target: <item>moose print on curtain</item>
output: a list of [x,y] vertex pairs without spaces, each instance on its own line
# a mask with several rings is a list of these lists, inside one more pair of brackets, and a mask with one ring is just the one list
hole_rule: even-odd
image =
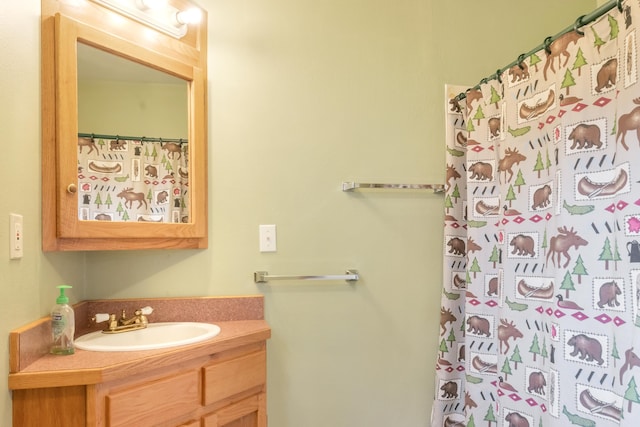
[[458,103],[455,88],[448,87],[447,142],[444,248],[444,271],[434,409],[431,425],[449,427],[640,426],[640,188],[640,84],[638,80],[638,26],[640,22],[640,1],[625,1],[595,21],[563,35],[494,79],[466,92],[466,98]]
[[78,174],[79,190],[78,194],[79,218],[83,220],[114,221],[165,222],[180,223],[189,221],[188,148],[186,141],[182,142],[118,139],[111,140],[95,137],[79,136],[78,141]]

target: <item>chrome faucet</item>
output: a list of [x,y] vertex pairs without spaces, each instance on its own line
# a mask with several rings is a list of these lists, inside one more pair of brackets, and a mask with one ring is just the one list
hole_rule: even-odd
[[119,318],[114,314],[98,313],[91,319],[96,323],[107,322],[107,328],[103,330],[103,333],[117,333],[146,328],[149,322],[147,316],[153,312],[153,307],[148,306],[135,310],[133,317],[127,318],[125,310],[123,309]]

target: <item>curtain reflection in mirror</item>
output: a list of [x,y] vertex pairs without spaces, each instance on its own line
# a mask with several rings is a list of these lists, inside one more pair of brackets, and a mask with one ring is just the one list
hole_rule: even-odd
[[89,136],[78,136],[78,143],[78,208],[79,220],[124,221],[189,223],[188,145],[184,142],[138,139],[108,139]]

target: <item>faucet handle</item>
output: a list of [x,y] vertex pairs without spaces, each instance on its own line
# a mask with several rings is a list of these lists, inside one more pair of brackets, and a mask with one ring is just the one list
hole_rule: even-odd
[[106,313],[97,313],[93,318],[93,320],[97,323],[99,323],[110,320],[109,319],[110,315]]

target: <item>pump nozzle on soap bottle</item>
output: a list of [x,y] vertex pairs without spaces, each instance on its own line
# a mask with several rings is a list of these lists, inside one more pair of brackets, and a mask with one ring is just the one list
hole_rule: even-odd
[[74,354],[75,350],[74,345],[75,321],[73,308],[68,304],[69,300],[64,291],[73,287],[66,285],[60,285],[56,287],[61,291],[56,300],[56,304],[53,308],[51,312],[52,344],[50,352],[53,354],[64,355]]

